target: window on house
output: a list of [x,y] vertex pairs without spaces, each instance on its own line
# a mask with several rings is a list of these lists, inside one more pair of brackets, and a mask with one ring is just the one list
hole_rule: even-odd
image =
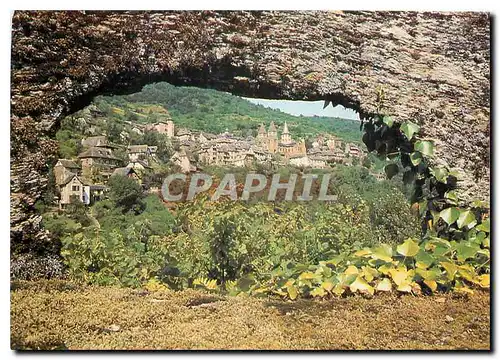
[[73,185],[72,187],[72,191],[79,191],[80,190],[78,185]]

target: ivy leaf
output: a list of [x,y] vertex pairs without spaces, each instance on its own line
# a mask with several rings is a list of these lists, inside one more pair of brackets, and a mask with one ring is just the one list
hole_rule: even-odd
[[440,168],[430,168],[430,171],[433,176],[440,182],[445,183],[447,182],[448,175],[448,171],[447,169],[443,167],[438,167]]
[[425,270],[420,268],[416,268],[418,269],[415,269],[415,273],[425,280],[436,280],[436,276],[437,277],[435,272],[431,270]]
[[386,264],[383,265],[378,268],[378,270],[379,272],[385,275],[388,275],[390,271],[391,270],[393,269],[392,265]]
[[479,283],[480,286],[484,288],[489,288],[490,286],[490,274],[483,274],[478,277]]
[[316,287],[318,288],[314,288],[310,293],[311,296],[316,297],[323,297],[327,294],[325,290],[321,287]]
[[418,166],[421,162],[422,160],[422,156],[420,152],[418,151],[416,151],[410,154],[410,159],[412,163],[414,166]]
[[416,242],[411,239],[407,239],[404,243],[397,246],[397,252],[402,255],[406,257],[411,257],[416,256],[420,249],[419,246]]
[[474,293],[473,290],[466,286],[462,283],[458,281],[457,282],[453,290],[455,292],[460,292],[465,293],[472,294]]
[[425,269],[429,268],[433,264],[435,260],[434,257],[427,252],[422,249],[421,248],[415,258],[416,262],[416,267],[419,268]]
[[376,289],[378,291],[391,291],[392,289],[392,285],[391,281],[387,278],[385,278],[377,284]]
[[331,102],[330,100],[325,100],[324,103],[323,109],[327,108],[328,106]]
[[409,140],[411,140],[412,139],[414,134],[419,132],[420,128],[417,124],[408,121],[404,123],[403,123],[400,128],[408,139]]
[[456,220],[457,221],[460,215],[460,211],[455,207],[451,207],[441,211],[439,214],[440,218],[441,218],[449,225],[453,224]]
[[287,291],[289,296],[291,300],[295,300],[297,298],[298,294],[296,287],[294,285],[291,285],[287,286]]
[[354,256],[359,257],[365,257],[372,254],[372,252],[369,248],[365,248],[363,249],[358,251],[354,253]]
[[392,127],[394,122],[392,118],[389,116],[384,116],[383,118],[383,122],[390,128]]
[[420,152],[424,155],[429,157],[433,156],[434,150],[434,146],[432,142],[428,141],[417,141],[415,144],[415,150],[419,151]]
[[446,270],[447,276],[450,281],[454,279],[456,272],[457,274],[458,268],[458,267],[452,263],[448,262],[440,262],[441,266]]
[[397,287],[397,291],[410,293],[412,291],[412,287],[410,282],[408,281],[404,281]]
[[409,275],[407,270],[405,268],[402,268],[398,269],[391,269],[389,272],[395,284],[399,286],[407,282],[408,275]]
[[372,256],[373,259],[380,260],[387,262],[392,262],[392,257],[393,253],[392,251],[392,247],[386,244],[383,244],[374,249]]
[[398,174],[399,170],[398,165],[394,163],[393,164],[389,164],[385,166],[384,170],[388,178],[389,179]]
[[483,246],[487,248],[491,247],[490,246],[490,239],[491,238],[487,237],[483,239],[482,242]]
[[428,286],[431,290],[433,292],[435,292],[437,288],[437,284],[436,281],[432,280],[424,280],[424,284]]
[[474,258],[477,253],[479,249],[479,247],[470,245],[465,242],[461,242],[457,245],[456,250],[457,260],[462,262],[469,258]]
[[371,267],[367,266],[363,266],[362,270],[362,274],[365,279],[369,282],[373,280],[374,278],[378,276],[378,271],[375,269]]
[[344,272],[344,274],[348,275],[352,275],[356,274],[356,276],[359,272],[358,268],[353,265],[350,265]]
[[486,202],[480,200],[476,200],[472,202],[471,206],[474,208],[489,208],[489,204]]
[[324,281],[321,285],[322,288],[329,292],[331,292],[334,287],[334,285],[331,281],[327,280],[328,281]]
[[317,276],[313,273],[309,272],[304,272],[300,274],[298,278],[300,280],[311,280],[315,278]]
[[455,191],[452,190],[445,193],[445,199],[449,200],[448,201],[448,203],[452,203],[453,205],[457,205],[458,201],[458,197]]
[[461,228],[465,226],[469,228],[469,229],[473,227],[474,227],[477,222],[474,213],[469,210],[465,210],[460,212],[460,215],[457,221],[457,224],[459,228]]
[[482,231],[488,233],[490,232],[490,222],[489,218],[488,218],[480,224],[476,226],[476,229],[480,231]]
[[354,282],[350,285],[350,288],[351,292],[356,293],[354,292],[358,291],[362,293],[368,293],[372,296],[374,292],[374,288],[367,283],[362,277],[358,276]]

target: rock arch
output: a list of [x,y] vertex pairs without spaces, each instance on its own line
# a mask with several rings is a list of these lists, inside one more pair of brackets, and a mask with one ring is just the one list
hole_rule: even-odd
[[318,100],[327,99],[357,110],[363,118],[375,113],[378,102],[377,92],[384,91],[384,111],[400,120],[410,120],[421,123],[423,134],[437,141],[439,161],[466,171],[462,194],[466,197],[489,199],[490,35],[490,15],[482,13],[348,12],[280,12],[270,11],[248,12],[216,12],[212,11],[180,12],[86,12],[16,11],[12,21],[11,118],[11,237],[35,238],[43,235],[39,217],[33,212],[33,205],[46,186],[46,160],[56,155],[56,145],[52,138],[60,118],[83,107],[97,94],[131,92],[150,82],[165,80],[174,83],[209,87],[251,97]]

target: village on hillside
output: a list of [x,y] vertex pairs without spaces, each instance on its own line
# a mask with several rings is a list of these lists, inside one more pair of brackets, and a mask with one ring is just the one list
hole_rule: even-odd
[[[327,169],[339,164],[347,165],[360,164],[366,154],[360,147],[352,143],[346,142],[331,134],[323,134],[315,137],[307,150],[304,139],[294,139],[287,123],[285,122],[278,137],[278,128],[272,120],[267,129],[264,124],[260,125],[256,136],[238,137],[227,131],[219,134],[214,134],[182,128],[176,129],[172,119],[151,124],[134,124],[132,131],[143,134],[147,132],[156,132],[166,136],[176,150],[169,160],[169,164],[177,166],[182,173],[191,173],[199,171],[206,165],[228,167],[249,167],[255,164],[262,164],[317,169]],[[158,147],[145,144],[124,146],[111,143],[105,135],[87,137],[81,140],[82,151],[75,159],[59,159],[53,169],[56,186],[59,191],[58,203],[61,209],[76,199],[87,205],[92,204],[100,200],[107,189],[107,183],[111,176],[125,176],[133,179],[142,184],[143,176],[154,171],[152,165],[159,162],[157,155]],[[114,152],[121,148],[125,148],[126,158],[120,158]],[[385,178],[383,174],[372,173],[379,181]],[[144,188],[149,192],[159,192],[158,187]]]

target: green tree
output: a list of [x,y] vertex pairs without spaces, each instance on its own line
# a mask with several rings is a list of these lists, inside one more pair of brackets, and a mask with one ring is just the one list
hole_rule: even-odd
[[109,197],[114,203],[116,207],[122,208],[122,212],[125,213],[131,211],[137,214],[141,213],[144,208],[144,204],[142,200],[144,196],[141,185],[134,180],[125,176],[113,175],[108,182],[109,189]]

